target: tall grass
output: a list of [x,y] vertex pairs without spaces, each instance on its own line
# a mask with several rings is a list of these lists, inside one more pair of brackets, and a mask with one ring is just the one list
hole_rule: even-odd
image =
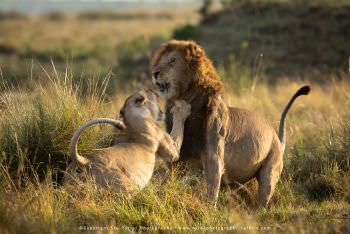
[[[1,107],[2,109],[0,116],[0,145],[2,153],[2,161],[7,163],[11,169],[11,173],[19,177],[34,170],[41,179],[49,167],[55,170],[64,169],[67,161],[68,144],[75,129],[85,121],[98,116],[103,116],[107,114],[105,110],[106,97],[105,92],[109,77],[102,79],[96,79],[87,83],[79,82],[85,86],[75,83],[73,78],[68,71],[61,76],[57,73],[53,66],[53,71],[47,74],[47,85],[39,84],[31,91],[14,89],[4,83],[4,90],[0,96]],[[105,134],[101,135],[102,129],[98,132],[94,127],[93,131],[88,131],[84,136],[80,147],[83,149],[87,146],[92,147],[97,147],[97,143]]]
[[[350,229],[346,218],[349,212],[349,125],[349,95],[350,85],[347,80],[331,83],[327,87],[314,85],[310,96],[301,98],[296,102],[288,116],[287,125],[287,145],[284,172],[268,209],[256,209],[255,204],[256,181],[234,188],[222,187],[217,208],[210,207],[206,201],[204,184],[202,176],[193,171],[177,167],[168,179],[164,181],[161,164],[157,167],[151,182],[143,191],[130,195],[114,192],[107,188],[100,188],[91,183],[61,186],[57,182],[68,161],[68,149],[69,141],[75,129],[85,121],[97,117],[114,117],[117,109],[125,98],[124,92],[119,92],[115,97],[106,95],[105,91],[108,85],[108,78],[94,79],[90,82],[79,82],[68,72],[60,74],[53,69],[47,72],[47,84],[37,83],[33,90],[20,89],[5,85],[1,94],[0,135],[1,162],[0,175],[0,229],[9,232],[71,232],[94,229],[110,231],[117,229],[127,231],[158,230],[191,230],[212,231],[233,229],[257,232],[266,229],[274,231],[309,232],[316,228],[322,232]],[[228,104],[253,110],[263,115],[277,126],[281,109],[301,83],[284,81],[272,87],[258,81],[253,91],[249,88],[235,92],[236,88],[226,90],[225,98]],[[110,128],[102,126],[90,130],[83,134],[79,147],[83,153],[90,153],[92,149],[110,145],[114,136]],[[328,217],[339,217],[335,221]]]
[[[0,117],[0,147],[1,151],[0,184],[0,208],[5,211],[0,215],[0,229],[11,232],[29,231],[34,233],[55,231],[62,232],[73,232],[94,226],[106,226],[122,228],[126,230],[137,230],[141,227],[150,228],[174,229],[225,226],[238,222],[242,224],[248,224],[249,219],[243,220],[233,209],[208,210],[203,188],[198,175],[189,174],[180,178],[175,171],[165,184],[161,172],[157,173],[151,184],[143,191],[131,197],[125,194],[116,194],[112,190],[97,188],[91,183],[61,186],[59,185],[61,173],[69,162],[68,153],[68,147],[70,139],[73,133],[83,122],[96,117],[106,116],[113,117],[115,112],[110,102],[111,98],[105,94],[109,77],[95,80],[88,84],[76,81],[69,71],[60,75],[53,66],[52,72],[45,71],[48,81],[46,85],[38,83],[34,90],[18,89],[4,84],[3,91],[0,97],[2,111]],[[83,154],[91,151],[91,149],[110,145],[113,138],[112,132],[104,127],[92,129],[83,134],[79,147]],[[119,93],[117,99],[124,99],[123,93]]]

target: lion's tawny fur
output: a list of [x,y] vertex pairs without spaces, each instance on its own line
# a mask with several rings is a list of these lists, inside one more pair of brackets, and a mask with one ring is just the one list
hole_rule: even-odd
[[[283,146],[277,134],[268,122],[257,114],[243,109],[228,107],[222,99],[223,83],[217,74],[212,64],[201,47],[192,41],[178,41],[172,40],[162,45],[155,53],[151,61],[152,81],[159,93],[167,102],[167,128],[169,132],[172,127],[172,116],[170,112],[175,100],[182,99],[191,104],[191,113],[185,122],[183,143],[181,148],[180,159],[203,169],[207,185],[208,200],[215,202],[218,196],[221,180],[230,185],[236,182],[244,183],[255,177],[259,181],[258,202],[262,207],[267,205],[273,193],[283,167]],[[280,129],[284,129],[284,119],[289,108],[298,95],[306,95],[309,91],[309,87],[303,87],[293,98],[289,103],[282,116]]]

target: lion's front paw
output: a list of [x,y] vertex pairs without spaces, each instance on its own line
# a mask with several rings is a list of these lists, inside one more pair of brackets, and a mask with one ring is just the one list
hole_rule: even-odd
[[191,105],[186,102],[182,100],[177,100],[176,102],[175,100],[174,107],[171,109],[171,113],[175,116],[173,117],[176,118],[180,119],[184,121],[191,113]]

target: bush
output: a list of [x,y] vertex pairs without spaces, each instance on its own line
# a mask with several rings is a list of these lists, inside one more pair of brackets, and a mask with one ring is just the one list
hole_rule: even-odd
[[200,32],[198,27],[190,24],[188,24],[181,27],[176,28],[173,33],[172,37],[178,40],[195,40],[195,38],[199,36]]
[[3,12],[0,11],[0,20],[12,20],[25,19],[29,18],[27,16],[21,13],[15,11]]
[[63,13],[59,12],[53,12],[46,14],[46,18],[49,20],[54,21],[61,21],[65,19],[65,15]]

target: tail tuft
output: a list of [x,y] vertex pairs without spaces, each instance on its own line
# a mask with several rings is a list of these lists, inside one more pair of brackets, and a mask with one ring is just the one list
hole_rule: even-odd
[[302,87],[297,91],[296,96],[304,95],[308,95],[311,90],[311,87],[308,85],[306,85]]
[[311,87],[308,85],[304,85],[306,86],[301,87],[293,96],[288,103],[284,109],[281,116],[279,130],[278,135],[284,152],[284,150],[286,142],[285,126],[285,122],[286,116],[295,99],[302,95],[308,95],[311,90]]

